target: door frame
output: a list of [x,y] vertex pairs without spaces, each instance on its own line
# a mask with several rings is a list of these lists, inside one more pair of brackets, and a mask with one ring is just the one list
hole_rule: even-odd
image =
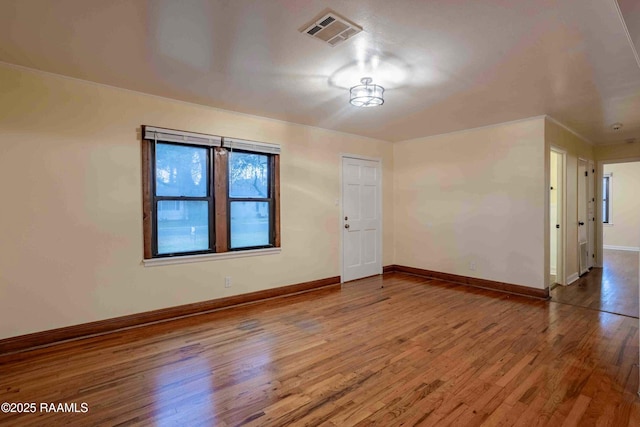
[[608,164],[629,163],[640,162],[640,157],[633,157],[629,158],[605,160],[597,161],[596,176],[599,179],[596,179],[596,227],[595,231],[596,245],[596,261],[594,267],[603,268],[604,264],[604,245],[602,216],[603,202],[602,197],[603,193],[602,182],[602,178],[604,175],[604,165]]
[[[560,226],[560,231],[558,237],[557,261],[556,270],[556,284],[567,286],[566,267],[567,229],[566,225],[567,223],[567,190],[566,186],[567,180],[567,151],[556,146],[550,145],[549,154],[553,152],[559,155],[559,164],[562,170],[558,177],[558,204],[560,213],[557,219]],[[548,278],[550,273],[550,236],[549,238],[548,249],[546,273],[546,278]],[[547,234],[549,234],[550,228],[550,200],[548,196],[548,199],[546,214],[549,225],[547,229]],[[550,181],[550,168],[547,174],[547,180]],[[550,182],[548,182],[547,189],[550,189]],[[547,285],[554,285],[550,283]]]
[[383,206],[382,199],[383,193],[382,189],[383,185],[383,159],[378,157],[372,157],[347,153],[340,153],[339,158],[339,180],[340,190],[339,207],[340,215],[338,223],[338,227],[340,239],[339,257],[340,273],[340,284],[344,283],[344,240],[343,236],[344,212],[344,205],[343,200],[344,196],[343,173],[343,160],[346,158],[361,160],[372,161],[377,162],[379,166],[379,182],[377,198],[378,204],[377,208],[379,213],[380,225],[378,232],[378,246],[376,249],[380,263],[380,269],[379,274],[383,274],[383,263],[382,259],[383,253]]
[[[588,210],[589,200],[589,165],[591,160],[583,157],[578,157],[577,168],[577,189],[576,230],[576,240],[577,254],[578,276],[581,277],[589,272],[589,267],[587,266],[585,271],[581,270],[580,234],[580,227],[579,223],[580,219],[580,209],[581,203],[585,213],[585,220],[586,231],[587,249],[588,251],[591,244],[589,241]],[[584,190],[585,196],[584,200],[580,200],[580,191],[581,181],[585,187]],[[586,176],[582,175],[580,172],[581,163],[585,163],[585,168]]]
[[[589,203],[593,203],[593,216],[588,216],[587,218],[589,226],[587,230],[588,236],[588,249],[590,252],[591,257],[588,258],[589,271],[596,265],[596,261],[595,257],[596,253],[596,199],[596,178],[597,174],[594,160],[588,160],[588,171],[592,171],[588,181],[587,200],[587,214],[589,214]],[[588,200],[592,199],[591,202]]]

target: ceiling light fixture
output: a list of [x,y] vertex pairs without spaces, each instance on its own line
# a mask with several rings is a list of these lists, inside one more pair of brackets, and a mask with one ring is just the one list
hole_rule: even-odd
[[372,78],[368,77],[361,78],[361,84],[350,88],[350,103],[355,106],[362,107],[370,107],[381,106],[384,102],[384,89],[381,85],[372,84]]

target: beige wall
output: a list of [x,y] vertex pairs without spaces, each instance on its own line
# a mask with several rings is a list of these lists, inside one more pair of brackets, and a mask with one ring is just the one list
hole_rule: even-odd
[[[544,288],[549,269],[545,267],[545,240],[549,235],[544,222],[546,189],[545,184],[544,118],[511,123],[450,134],[396,143],[394,147],[394,198],[396,209],[395,233],[396,241],[396,264],[504,282],[538,288]],[[470,270],[470,263],[475,263],[475,270]]]
[[[340,153],[350,153],[383,159],[383,266],[392,263],[534,287],[543,289],[549,268],[548,197],[549,163],[548,148],[551,144],[567,151],[568,188],[576,187],[577,157],[594,158],[591,146],[543,117],[393,144],[376,140],[194,105],[23,69],[0,65],[0,188],[4,197],[0,239],[0,338],[340,275],[340,250]],[[282,254],[168,266],[142,267],[141,181],[139,127],[145,124],[282,144]],[[567,274],[577,270],[576,235],[569,235]],[[576,219],[576,204],[569,193],[568,217]],[[232,276],[234,286],[224,289],[224,276]]]
[[605,246],[613,246],[619,248],[638,249],[640,242],[640,199],[637,195],[637,188],[640,183],[640,162],[604,164],[604,174],[612,174],[611,181],[612,185],[611,198],[612,216],[610,225],[603,225],[603,242]]
[[594,149],[595,158],[599,161],[616,160],[631,159],[640,158],[640,142],[633,143],[626,143],[611,145],[606,145],[596,146]]
[[[340,197],[340,152],[383,158],[383,265],[393,263],[393,213],[392,198],[393,146],[386,142],[198,106],[74,80],[0,65],[0,188],[3,199],[0,241],[0,338],[253,291],[339,275],[340,208],[334,204]],[[178,265],[142,267],[141,174],[139,127],[144,124],[281,144],[282,254]],[[232,276],[233,286],[225,290],[223,276]]]
[[576,279],[579,267],[578,238],[578,202],[577,198],[578,158],[589,160],[594,160],[594,150],[593,146],[558,124],[551,120],[545,119],[545,143],[547,153],[552,145],[566,152],[566,163],[565,176],[566,222],[565,274],[567,282],[572,277]]

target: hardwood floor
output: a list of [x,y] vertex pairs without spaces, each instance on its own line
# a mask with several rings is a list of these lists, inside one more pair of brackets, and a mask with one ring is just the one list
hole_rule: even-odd
[[0,357],[0,402],[87,402],[87,413],[0,414],[0,425],[45,425],[270,426],[297,425],[347,426],[448,425],[463,426],[486,425],[585,425],[640,426],[640,400],[638,396],[638,320],[627,317],[396,273],[350,282],[341,288],[311,292],[58,345],[37,350]]
[[552,300],[587,308],[639,318],[639,254],[635,252],[614,250],[604,250],[604,268],[594,268],[587,274],[583,276],[575,283],[569,286],[558,286],[550,292]]

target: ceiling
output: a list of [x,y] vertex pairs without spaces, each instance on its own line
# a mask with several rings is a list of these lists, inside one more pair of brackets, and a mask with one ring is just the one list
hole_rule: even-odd
[[[0,5],[0,61],[161,96],[247,113],[392,141],[416,138],[547,114],[596,144],[616,143],[640,136],[640,68],[632,41],[640,42],[640,2],[633,0],[605,0],[592,1],[576,0],[222,0],[1,0]],[[361,26],[365,30],[335,48],[298,32],[329,8]],[[348,103],[348,89],[366,75],[386,88],[384,107],[359,109]],[[614,133],[611,124],[623,122],[623,129]],[[622,15],[633,25],[626,28]]]

